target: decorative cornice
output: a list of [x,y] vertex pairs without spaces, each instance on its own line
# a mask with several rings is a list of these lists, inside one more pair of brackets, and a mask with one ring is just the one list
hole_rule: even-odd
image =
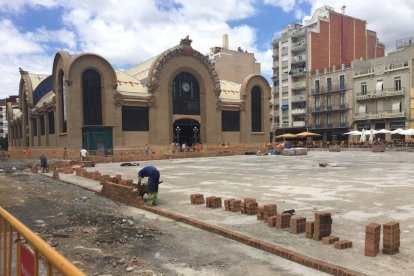
[[217,111],[226,110],[236,110],[245,111],[245,103],[243,102],[223,102],[222,100],[218,100],[216,103],[216,109]]
[[122,95],[122,94],[118,92],[114,94],[114,105],[117,107],[124,105],[143,106],[155,107],[155,97],[154,95],[146,96],[145,97],[141,96]]

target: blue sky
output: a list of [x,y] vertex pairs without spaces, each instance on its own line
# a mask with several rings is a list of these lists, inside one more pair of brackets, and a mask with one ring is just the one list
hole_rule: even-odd
[[[363,1],[355,0],[334,1],[324,0],[141,0],[71,0],[0,0],[0,73],[2,77],[0,84],[0,97],[18,94],[19,79],[19,67],[33,73],[51,74],[52,63],[55,53],[61,49],[74,54],[81,52],[93,52],[101,55],[117,68],[122,69],[139,63],[179,43],[180,39],[188,35],[193,39],[193,47],[203,53],[208,53],[211,46],[221,46],[221,36],[226,32],[229,36],[229,44],[231,48],[241,47],[255,53],[256,58],[262,65],[262,72],[268,79],[271,74],[271,42],[280,32],[284,26],[292,22],[299,22],[312,15],[315,9],[327,4],[339,12],[342,5],[346,5],[346,14],[364,19],[368,22],[368,28],[377,32],[381,41],[385,42],[388,51],[394,47],[396,39],[414,36],[411,28],[414,24],[414,8],[410,0],[367,0]],[[375,6],[382,9],[371,9]]]

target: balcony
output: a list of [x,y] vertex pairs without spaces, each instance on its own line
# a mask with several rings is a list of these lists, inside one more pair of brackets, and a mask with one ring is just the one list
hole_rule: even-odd
[[288,80],[289,74],[285,73],[283,74],[282,75],[282,82],[284,80]]
[[395,64],[390,64],[385,67],[385,72],[390,72],[398,70],[400,70],[408,68],[408,62],[403,62],[405,63]]
[[390,89],[379,91],[374,91],[365,93],[367,94],[357,93],[356,96],[356,100],[365,100],[377,98],[391,97],[396,96],[404,96],[404,88],[401,88],[401,90]]
[[282,86],[282,93],[287,93],[289,91],[289,87],[287,86]]
[[294,30],[290,32],[290,36],[293,38],[303,36],[305,35],[305,30],[303,29],[301,30]]
[[305,49],[306,43],[306,42],[304,39],[303,41],[295,42],[297,43],[292,43],[291,49],[292,53],[294,51],[299,51]]
[[279,67],[279,62],[277,61],[278,62],[273,62],[272,70],[273,69],[278,69]]
[[356,71],[354,74],[354,78],[363,77],[374,75],[375,71],[374,72],[374,68],[368,68],[370,69],[360,71]]
[[343,111],[350,109],[350,105],[348,104],[341,104],[343,105],[338,104],[335,104],[331,105],[321,105],[320,107],[316,108],[315,107],[309,108],[309,111],[312,113],[332,112]]
[[293,127],[305,127],[305,121],[294,121],[292,124]]
[[297,69],[292,69],[290,72],[291,75],[295,77],[301,76],[305,76],[306,74],[306,69],[304,68],[295,68]]
[[292,115],[302,115],[306,114],[306,109],[304,108],[294,108],[296,109],[292,109],[291,112]]
[[311,89],[311,95],[317,95],[333,93],[343,92],[350,89],[349,85],[345,85],[341,86],[337,85],[336,86],[332,86],[330,90],[329,91],[328,87],[322,86],[319,87],[319,91],[317,88],[316,90],[314,85]]
[[279,111],[271,110],[270,111],[270,116],[273,117],[277,117],[279,115]]
[[286,60],[284,61],[282,61],[282,68],[289,66],[288,65],[288,61]]
[[271,100],[271,104],[274,105],[279,105],[279,98],[274,98]]
[[279,56],[279,48],[274,48],[273,51],[273,57],[275,57]]
[[292,83],[292,90],[298,90],[305,89],[306,87],[306,83],[304,82],[296,82]]
[[349,128],[346,123],[342,123],[335,121],[331,122],[333,123],[324,123],[314,124],[310,126],[310,128],[317,129],[323,129],[340,128]]
[[362,120],[367,120],[384,119],[403,118],[405,117],[405,111],[397,112],[396,110],[395,112],[389,111],[381,111],[383,112],[365,113],[358,113],[354,114],[354,119],[355,121]]
[[281,53],[283,55],[289,54],[288,53],[288,48],[282,48]]
[[304,55],[296,55],[298,56],[294,56],[291,61],[291,64],[296,64],[306,62],[306,56]]
[[306,96],[304,95],[299,95],[295,96],[292,96],[291,98],[291,102],[302,102],[306,101]]

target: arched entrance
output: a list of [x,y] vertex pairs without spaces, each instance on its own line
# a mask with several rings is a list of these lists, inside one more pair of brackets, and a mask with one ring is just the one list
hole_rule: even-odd
[[197,120],[189,119],[179,119],[174,122],[173,127],[173,132],[174,142],[177,143],[177,142],[181,145],[186,142],[188,146],[194,146],[196,142],[197,143],[200,142],[200,124]]

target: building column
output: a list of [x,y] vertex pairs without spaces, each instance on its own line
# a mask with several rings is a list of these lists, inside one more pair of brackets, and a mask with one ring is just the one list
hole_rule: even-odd
[[37,134],[37,145],[38,147],[41,146],[41,140],[40,125],[40,116],[36,116],[36,120]]
[[44,116],[45,126],[45,146],[49,146],[49,118],[48,113],[46,110],[43,115]]

